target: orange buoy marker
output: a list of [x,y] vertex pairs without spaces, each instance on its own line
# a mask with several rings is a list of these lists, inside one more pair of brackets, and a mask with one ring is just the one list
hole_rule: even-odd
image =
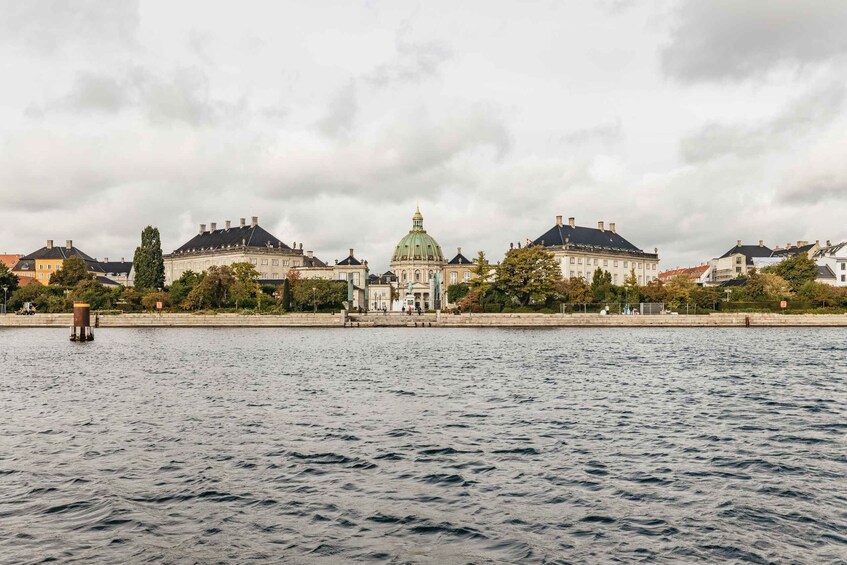
[[71,329],[71,333],[70,340],[82,342],[93,341],[93,332],[91,331],[90,316],[90,305],[86,303],[79,303],[75,302],[73,306],[73,325]]

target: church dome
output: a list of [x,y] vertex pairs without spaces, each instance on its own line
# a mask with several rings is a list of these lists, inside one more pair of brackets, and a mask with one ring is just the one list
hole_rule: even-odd
[[405,261],[420,261],[443,262],[444,258],[440,246],[434,238],[427,234],[426,230],[423,229],[423,218],[418,207],[413,218],[413,226],[409,233],[400,240],[396,247],[392,256],[392,262]]

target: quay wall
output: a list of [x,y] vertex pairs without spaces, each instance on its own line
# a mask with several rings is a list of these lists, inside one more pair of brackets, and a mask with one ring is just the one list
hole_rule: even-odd
[[[588,314],[535,314],[531,313],[511,314],[430,314],[409,316],[396,313],[385,316],[378,314],[319,314],[303,313],[280,315],[252,315],[230,314],[204,315],[175,313],[171,314],[128,314],[99,316],[99,328],[118,327],[352,327],[356,328],[379,327],[514,327],[533,328],[556,327],[802,327],[847,327],[847,314],[801,314],[793,315],[762,313],[745,313],[695,315],[627,316]],[[37,314],[33,316],[0,315],[0,327],[71,327],[73,314]]]

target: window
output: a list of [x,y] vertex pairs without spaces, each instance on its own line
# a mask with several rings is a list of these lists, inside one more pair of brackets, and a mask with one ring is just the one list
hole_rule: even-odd
[[617,284],[618,280],[618,274],[614,274],[613,276],[613,280],[614,284]]
[[640,269],[641,269],[641,264],[639,261],[637,264],[637,268]]
[[456,284],[458,279],[458,273],[454,271],[449,273],[449,280],[451,285]]
[[847,275],[843,275],[842,273],[841,278],[841,282],[847,282]]
[[575,257],[570,257],[570,264],[575,264]]
[[419,270],[416,270],[414,274],[415,280],[415,282],[420,282],[421,278],[421,274]]
[[289,266],[290,261],[287,259],[286,259],[282,261],[283,266]]
[[608,260],[604,259],[603,262],[603,266],[608,266]]
[[256,258],[252,258],[251,257],[250,262],[252,265],[256,265],[258,262]]
[[736,273],[741,273],[741,267],[736,267]]
[[471,274],[469,271],[465,271],[463,275],[463,281],[464,283],[468,283],[470,282]]
[[613,262],[613,266],[616,267],[618,267],[618,260],[614,260]]
[[628,261],[624,261],[623,267],[626,268],[628,268]]
[[403,271],[402,274],[402,281],[405,282],[407,281],[407,275],[406,271]]
[[52,264],[48,264],[47,267],[48,270],[52,270],[53,265]]
[[264,265],[268,265],[268,259],[264,258],[266,259],[262,259],[261,264]]
[[652,270],[656,270],[657,266],[656,264],[652,264]]
[[273,266],[278,266],[279,264],[279,260],[277,259],[272,259],[271,264]]
[[38,277],[39,279],[43,279],[43,273],[38,273]]
[[841,269],[842,271],[847,270],[847,263],[841,263]]
[[580,264],[581,266],[582,262],[582,258],[580,258],[582,257],[578,258],[578,264]]
[[279,279],[279,274],[277,272],[273,272],[275,273],[272,273],[272,279],[277,280]]

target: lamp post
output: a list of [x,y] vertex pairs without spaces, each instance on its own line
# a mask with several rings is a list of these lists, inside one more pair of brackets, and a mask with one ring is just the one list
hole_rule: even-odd
[[313,311],[315,315],[317,311],[316,304],[316,287],[314,287],[312,288],[313,292]]

